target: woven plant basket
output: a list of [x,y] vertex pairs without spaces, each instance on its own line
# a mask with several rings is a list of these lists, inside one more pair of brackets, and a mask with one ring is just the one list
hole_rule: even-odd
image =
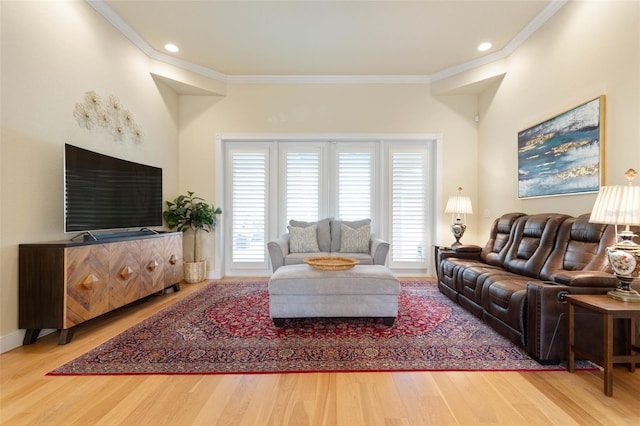
[[184,262],[183,265],[184,275],[184,279],[186,283],[196,283],[204,281],[206,277],[206,268],[207,262],[205,259],[204,261],[194,262]]

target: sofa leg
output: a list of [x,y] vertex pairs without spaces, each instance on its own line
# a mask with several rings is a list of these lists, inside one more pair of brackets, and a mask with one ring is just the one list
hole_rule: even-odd
[[283,318],[273,318],[273,320],[275,327],[280,328],[284,327],[285,321],[285,319]]
[[383,323],[384,325],[389,327],[393,326],[394,323],[396,318],[394,317],[383,317]]

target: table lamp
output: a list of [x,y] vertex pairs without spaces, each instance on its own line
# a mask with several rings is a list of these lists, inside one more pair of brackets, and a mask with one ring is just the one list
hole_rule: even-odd
[[[638,236],[629,227],[640,225],[640,186],[633,186],[633,180],[638,174],[635,170],[630,169],[625,172],[625,176],[628,181],[628,185],[610,186],[603,186],[600,190],[590,216],[590,222],[616,225],[616,243],[606,249],[609,262],[619,282],[618,288],[608,292],[608,296],[614,299],[629,302],[640,302],[640,293],[630,288],[631,282],[640,276],[640,245],[634,242],[633,238]],[[625,226],[624,230],[618,233],[618,226]]]
[[472,214],[472,205],[469,197],[461,195],[462,187],[458,187],[458,195],[449,197],[446,206],[445,213],[452,213],[452,219],[451,230],[453,235],[456,240],[452,245],[453,246],[461,245],[460,240],[466,229],[466,214]]

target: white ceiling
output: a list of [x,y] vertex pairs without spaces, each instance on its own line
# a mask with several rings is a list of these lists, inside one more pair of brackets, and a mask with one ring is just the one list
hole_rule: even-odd
[[[225,76],[423,76],[431,77],[449,74],[506,56],[536,30],[564,4],[567,0],[510,0],[328,1],[293,0],[285,1],[186,1],[156,0],[134,1],[113,0],[87,1],[148,54]],[[177,54],[170,54],[162,47],[170,41],[181,47]],[[486,52],[477,52],[477,46],[484,41],[492,42],[493,48]]]

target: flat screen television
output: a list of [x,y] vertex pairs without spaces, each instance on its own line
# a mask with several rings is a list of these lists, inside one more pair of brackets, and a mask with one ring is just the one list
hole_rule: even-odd
[[65,232],[75,232],[109,230],[158,226],[162,226],[162,169],[101,154],[65,143],[64,168]]

